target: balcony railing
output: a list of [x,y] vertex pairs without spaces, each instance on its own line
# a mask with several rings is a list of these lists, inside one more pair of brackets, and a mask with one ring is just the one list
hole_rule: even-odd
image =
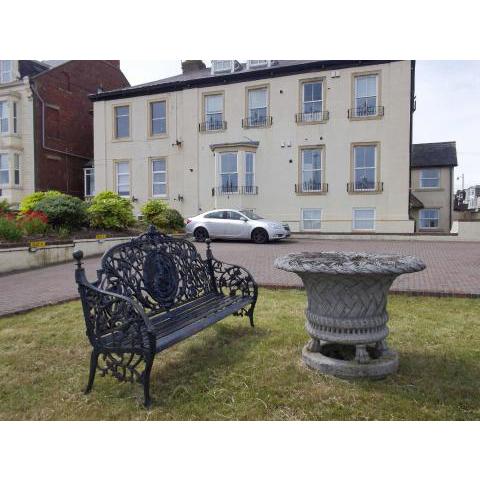
[[355,182],[351,182],[347,183],[347,193],[368,192],[374,192],[376,193],[383,192],[383,182],[359,181]]
[[229,185],[224,186],[218,186],[212,188],[212,196],[229,195],[258,195],[258,186],[245,186]]
[[376,106],[368,107],[364,107],[360,107],[348,110],[348,118],[359,118],[375,116],[384,116],[384,106]]
[[325,183],[304,182],[299,184],[295,184],[295,193],[327,193],[328,191],[328,185],[329,184]]
[[209,121],[205,122],[199,123],[199,130],[200,132],[213,131],[219,131],[226,130],[227,128],[227,122],[225,121]]
[[273,121],[272,117],[270,116],[266,116],[268,117],[251,117],[243,118],[242,121],[242,127],[245,128],[249,128],[268,127],[272,125]]
[[327,121],[329,118],[329,112],[327,111],[321,111],[321,112],[299,113],[295,114],[295,119],[296,123],[303,123],[316,122]]

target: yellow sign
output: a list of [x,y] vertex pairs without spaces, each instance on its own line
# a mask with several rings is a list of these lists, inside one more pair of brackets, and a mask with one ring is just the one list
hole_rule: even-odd
[[44,241],[34,241],[30,242],[30,247],[33,248],[41,248],[46,246],[46,242]]
[[96,237],[96,239],[106,239],[107,237],[107,235],[105,234],[97,234]]

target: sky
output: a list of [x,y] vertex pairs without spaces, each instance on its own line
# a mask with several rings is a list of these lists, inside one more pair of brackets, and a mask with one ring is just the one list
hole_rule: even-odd
[[[416,61],[416,100],[417,108],[414,114],[413,137],[414,143],[449,141],[457,141],[458,166],[455,170],[455,188],[460,188],[462,184],[461,174],[464,174],[465,187],[480,183],[480,61]],[[121,60],[121,67],[131,84],[134,85],[151,81],[181,73],[181,60],[137,61]]]

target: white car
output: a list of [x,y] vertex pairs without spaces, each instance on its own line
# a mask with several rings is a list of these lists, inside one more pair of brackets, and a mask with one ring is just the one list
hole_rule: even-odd
[[265,243],[270,240],[274,240],[286,238],[290,236],[290,229],[288,225],[277,221],[267,220],[250,211],[229,209],[217,209],[186,219],[186,230],[187,234],[193,235],[197,241],[203,242],[208,238],[232,239],[239,240],[243,239],[247,240],[251,240],[256,243]]

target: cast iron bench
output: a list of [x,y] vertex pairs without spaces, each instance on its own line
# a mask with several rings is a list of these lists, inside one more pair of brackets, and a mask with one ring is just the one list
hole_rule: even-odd
[[85,393],[90,393],[97,369],[103,376],[110,373],[120,381],[140,382],[144,389],[144,406],[150,406],[150,374],[155,355],[182,340],[192,336],[229,315],[248,316],[253,327],[253,314],[257,298],[257,284],[247,270],[239,266],[226,264],[214,258],[207,240],[206,260],[203,260],[193,244],[186,240],[164,235],[151,226],[145,234],[111,248],[103,255],[100,268],[97,272],[97,280],[91,283],[87,279],[82,264],[83,252],[78,250],[72,254],[77,263],[75,274],[86,323],[86,333],[93,348],[91,355],[89,380]]

